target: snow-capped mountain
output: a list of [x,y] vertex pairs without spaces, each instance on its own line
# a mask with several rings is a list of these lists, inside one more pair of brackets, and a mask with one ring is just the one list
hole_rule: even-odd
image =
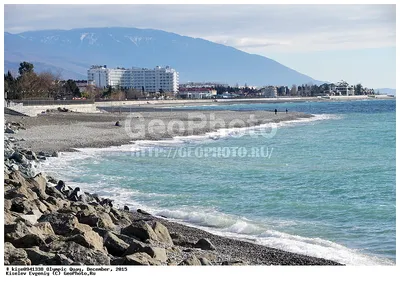
[[180,82],[193,81],[212,81],[232,84],[265,85],[269,84],[286,85],[308,83],[315,80],[266,57],[250,54],[225,45],[217,44],[206,40],[184,36],[159,30],[114,27],[116,28],[86,28],[67,30],[49,30],[25,32],[17,34],[5,33],[5,71],[11,69],[15,71],[21,61],[33,62],[37,71],[48,70],[60,72],[64,78],[86,79],[87,69],[92,65],[106,65],[110,67],[142,67],[151,68],[168,65],[180,72]]

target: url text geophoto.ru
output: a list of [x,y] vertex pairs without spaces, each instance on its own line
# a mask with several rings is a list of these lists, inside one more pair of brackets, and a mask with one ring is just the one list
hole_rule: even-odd
[[135,151],[131,152],[133,157],[144,157],[177,158],[263,158],[270,159],[272,155],[273,149],[265,146],[253,147],[243,147],[239,146],[235,147],[231,146],[216,146],[212,147],[198,146],[186,146],[184,147],[159,147],[149,148]]

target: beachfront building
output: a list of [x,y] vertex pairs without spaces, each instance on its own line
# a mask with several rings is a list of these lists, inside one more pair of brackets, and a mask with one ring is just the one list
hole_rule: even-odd
[[175,70],[167,66],[165,68],[157,66],[155,69],[139,68],[107,68],[107,65],[101,66],[94,65],[88,71],[88,80],[99,88],[105,88],[110,86],[114,88],[133,89],[143,90],[145,92],[151,93],[164,92],[177,93],[179,88],[179,73]]
[[268,86],[264,88],[263,95],[266,97],[273,98],[277,97],[277,87],[275,86]]
[[179,94],[180,98],[185,99],[209,99],[213,98],[217,95],[217,91],[215,89],[203,87],[190,87],[188,88],[184,87],[180,87],[179,90]]
[[354,87],[350,85],[346,82],[344,81],[342,81],[336,84],[332,84],[330,87],[330,92],[331,92],[335,95],[346,96],[350,96],[355,95],[355,91]]

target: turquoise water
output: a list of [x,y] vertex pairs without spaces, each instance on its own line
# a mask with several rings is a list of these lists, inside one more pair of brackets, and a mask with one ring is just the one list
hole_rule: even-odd
[[[262,128],[255,129],[255,133],[234,131],[223,134],[198,137],[177,138],[164,142],[139,142],[132,145],[100,150],[86,149],[78,153],[64,153],[59,159],[52,159],[44,164],[44,169],[84,189],[117,199],[118,204],[127,204],[133,208],[141,208],[186,224],[200,227],[213,233],[252,241],[261,244],[290,251],[334,260],[351,265],[395,264],[396,247],[395,124],[395,101],[371,101],[233,105],[216,107],[234,110],[278,110],[300,111],[316,114],[315,118],[295,122],[279,123],[275,134],[262,135]],[[196,108],[207,110],[209,106]]]

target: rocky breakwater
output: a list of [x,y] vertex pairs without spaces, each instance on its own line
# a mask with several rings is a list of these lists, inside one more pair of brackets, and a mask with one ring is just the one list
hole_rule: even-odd
[[142,265],[209,265],[216,262],[218,256],[212,243],[204,238],[192,246],[190,252],[185,244],[176,246],[167,228],[153,217],[141,210],[132,214],[127,207],[119,209],[113,206],[112,200],[98,197],[96,194],[82,193],[78,187],[73,188],[64,183],[42,173],[35,174],[37,163],[46,156],[37,156],[34,152],[16,147],[13,143],[13,138],[5,137],[4,194],[4,225],[5,233],[4,260],[6,265]]

